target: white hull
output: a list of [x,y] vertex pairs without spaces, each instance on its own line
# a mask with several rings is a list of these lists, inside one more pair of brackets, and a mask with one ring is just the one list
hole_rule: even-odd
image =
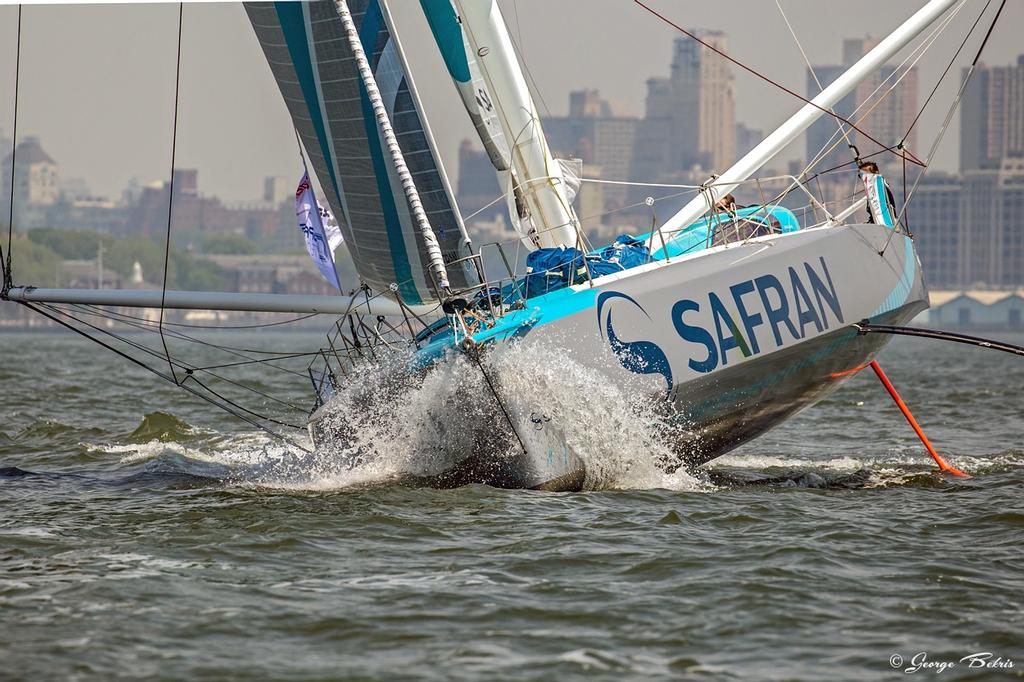
[[[473,337],[497,354],[509,343],[521,344],[519,358],[552,351],[596,372],[623,394],[623,408],[645,402],[674,427],[666,437],[677,458],[665,466],[704,463],[757,436],[828,394],[872,358],[887,340],[881,336],[859,336],[851,325],[862,320],[902,324],[927,307],[927,295],[912,240],[881,225],[857,225],[811,229],[784,235],[767,236],[637,268],[527,301],[528,308],[502,317],[496,327]],[[498,389],[529,452],[494,459],[492,454],[472,456],[447,471],[428,477],[432,483],[454,485],[474,481],[508,486],[572,489],[582,486],[586,474],[583,459],[573,452],[565,430],[589,428],[587,423],[558,423],[541,388],[536,395],[512,395],[497,375]]]

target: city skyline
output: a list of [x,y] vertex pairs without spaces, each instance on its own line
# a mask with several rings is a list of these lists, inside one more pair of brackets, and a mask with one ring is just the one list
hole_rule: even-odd
[[[110,7],[27,8],[24,13],[20,136],[35,134],[45,139],[50,153],[62,161],[65,178],[83,177],[97,195],[115,197],[131,177],[154,182],[168,177],[170,163],[170,125],[173,95],[174,12],[168,6],[120,6]],[[186,6],[177,166],[199,168],[211,192],[231,202],[253,199],[262,176],[296,174],[300,166],[288,118],[240,6]],[[565,115],[569,91],[595,86],[623,114],[643,116],[645,82],[651,77],[667,75],[676,32],[627,2],[588,2],[589,12],[578,12],[580,4],[502,3],[537,87],[542,113]],[[776,8],[745,5],[746,16],[761,16],[760,28],[776,32],[771,51],[752,39],[749,25],[729,24],[728,2],[718,12],[706,7],[668,8],[668,15],[684,24],[727,30],[732,54],[756,66],[798,92],[803,92],[806,68]],[[472,134],[418,12],[401,5],[397,18],[421,91],[431,93],[426,104],[450,175],[456,175],[459,142]],[[738,72],[736,76],[736,122],[768,131],[800,102]],[[813,64],[838,60],[841,40],[813,29],[823,18],[791,11],[789,16]],[[860,13],[837,7],[828,18],[841,21],[845,36],[880,34],[890,28],[868,19],[892,16],[891,26],[914,8],[900,6],[897,13],[868,11],[887,7],[886,3],[870,3]],[[1010,6],[986,51],[988,64],[1013,63],[1015,47],[1006,28],[1024,17],[1024,8]],[[0,92],[12,92],[14,8],[0,8],[6,54],[0,54]],[[952,50],[936,49],[920,64],[921,90],[930,89]],[[946,139],[935,166],[956,169],[956,143]],[[569,43],[546,40],[562,18],[576,29]],[[0,130],[10,137],[13,100],[8,96],[0,105]],[[646,36],[627,50],[592,49],[602,41],[624,45],[627,36]],[[945,111],[935,105],[920,123],[923,130]],[[803,140],[780,159],[803,157]],[[952,23],[947,36],[956,36],[963,14]],[[73,65],[62,55],[75,53]]]

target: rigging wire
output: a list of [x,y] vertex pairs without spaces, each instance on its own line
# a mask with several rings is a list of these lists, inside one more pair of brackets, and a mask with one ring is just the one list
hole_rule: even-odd
[[[174,359],[174,363],[185,372],[186,378],[182,383],[189,378],[195,379],[194,372],[202,372],[220,380],[301,412],[305,412],[303,408],[265,393],[213,372],[208,368],[200,367],[188,362]],[[71,319],[158,359],[163,357],[159,352],[142,344],[99,327],[73,315],[66,310],[58,306],[50,304],[41,304],[41,306]],[[282,422],[276,422],[295,428],[302,428],[295,425]],[[269,417],[262,417],[270,421],[277,421]],[[305,375],[297,372],[292,373],[305,377]],[[260,362],[258,359],[252,362]]]
[[972,70],[977,65],[997,23],[1006,4],[1006,0],[1002,0],[993,20],[988,29],[976,53],[971,65]]
[[16,48],[13,123],[11,164],[10,176],[11,180],[6,260],[2,245],[0,245],[0,265],[3,281],[0,285],[4,299],[13,283],[12,264],[12,241],[13,237],[15,182],[17,142],[20,83],[20,66],[23,5],[19,4],[18,9]]
[[[972,61],[967,74],[963,79],[956,96],[948,109],[942,125],[937,133],[929,150],[926,162],[930,163],[949,126],[976,68],[979,61],[1006,4],[1006,0],[1002,0],[984,36]],[[913,185],[905,198],[903,206],[896,220],[902,220],[909,203],[927,172],[928,163],[917,176]],[[889,236],[881,252],[883,254],[888,247],[895,233],[893,232]],[[948,68],[944,72],[943,77],[949,72]],[[971,29],[972,33],[977,23]]]
[[[806,65],[818,88],[819,93],[824,90],[824,86],[822,85],[817,73],[810,61],[786,13],[783,8],[780,0],[776,0],[776,4],[783,19]],[[843,136],[848,145],[852,146],[852,142],[842,123],[837,122],[838,130]],[[829,111],[834,115],[836,113],[834,109],[830,107]]]
[[518,41],[509,39],[517,55],[529,82],[528,86],[539,101],[545,112],[546,117],[550,118],[552,114],[534,77],[526,59],[524,50],[526,45],[523,41],[518,9],[518,1],[514,0],[513,5],[513,10],[518,38]]
[[463,348],[466,353],[475,362],[488,386],[495,401],[505,418],[512,432],[525,455],[529,455],[529,451],[521,437],[511,416],[505,406],[498,392],[484,367],[480,357],[481,349],[480,345],[473,342],[468,336],[464,342]]
[[[242,349],[206,341],[189,336],[175,330],[168,330],[167,333],[180,340],[211,348],[227,354],[245,358],[246,362],[232,363],[236,365],[243,365],[261,363],[266,366],[284,373],[291,374],[305,378],[305,374],[269,363],[278,360],[283,360],[296,357],[306,357],[318,354],[314,352],[294,353]],[[130,319],[119,319],[116,314],[94,309],[89,310],[90,306],[82,306],[74,304],[70,307],[80,310],[84,313],[126,325],[145,332],[153,332],[152,323],[146,322],[137,322]],[[267,358],[250,358],[242,353],[266,353],[272,356]],[[200,368],[181,361],[182,366],[190,365],[194,370]],[[57,309],[56,305],[49,307]]]
[[[61,315],[95,331],[159,359],[164,357],[157,351],[81,319],[56,306],[45,304],[37,305],[18,301],[23,305],[57,323],[91,340],[161,378],[267,432],[271,433],[308,452],[305,448],[266,427],[224,406],[203,393],[192,388],[185,381],[190,379],[219,400],[253,416],[271,423],[299,430],[304,427],[255,412],[238,404],[199,381],[193,372],[199,371],[236,386],[288,406],[303,413],[304,409],[204,369],[191,367],[188,362],[174,361],[186,374],[186,380],[178,381],[175,376],[160,371],[129,354],[109,344],[56,316]],[[56,314],[47,313],[44,309],[49,310]]]
[[168,188],[169,194],[168,199],[167,224],[159,319],[158,328],[166,359],[175,383],[180,383],[174,369],[164,332],[165,307],[168,275],[174,198],[174,178],[177,129],[179,109],[183,13],[183,2],[179,2],[174,99],[171,154],[171,170]]
[[[903,62],[884,79],[879,84],[851,114],[851,118],[880,91],[884,85],[905,67],[904,71],[867,111],[862,114],[857,122],[865,121],[868,117],[886,98],[892,94],[902,81],[911,71],[964,5],[963,1],[959,6],[932,30],[931,34],[905,58]],[[807,163],[799,175],[803,176],[821,160],[825,158],[838,147],[837,133],[842,136],[849,149],[855,156],[853,162],[861,161],[859,154],[843,124],[839,123],[836,131],[812,160]],[[776,4],[803,58],[809,72],[814,79],[820,92],[824,89],[814,69],[781,4],[781,0],[776,0]],[[908,132],[894,148],[898,149],[902,162],[904,181],[904,201],[906,196],[906,178],[907,150],[904,145]],[[808,179],[817,181],[821,196],[820,173]],[[792,188],[792,186],[776,199],[781,201],[782,197]],[[883,151],[893,151],[892,146]],[[844,168],[849,162],[840,165]],[[836,114],[833,108],[830,113]]]
[[[947,14],[889,75],[884,78],[878,85],[849,116],[857,116],[856,124],[861,124],[889,97],[916,66],[964,6],[967,0],[963,0],[952,12]],[[881,149],[861,157],[862,161],[891,152],[901,158],[906,154],[910,154],[912,163],[921,166],[927,164],[899,143],[891,145],[880,145]],[[817,164],[840,145],[837,133],[833,133],[814,158],[805,165],[804,173]],[[846,162],[828,170],[834,170],[844,168],[852,162]],[[876,97],[890,81],[893,81],[880,96]]]
[[[172,124],[171,157],[164,264],[159,320],[155,324],[148,319],[117,312],[105,312],[92,306],[72,306],[70,310],[47,304],[20,303],[30,310],[106,349],[212,405],[301,450],[309,452],[306,448],[266,425],[273,424],[299,430],[304,427],[250,410],[198,378],[195,373],[202,373],[216,379],[303,413],[305,409],[252,387],[216,373],[210,370],[254,364],[263,364],[275,369],[306,378],[304,374],[275,365],[271,362],[308,356],[316,353],[290,353],[234,348],[204,341],[174,330],[170,327],[214,328],[209,326],[172,323],[166,319],[166,298],[170,259],[170,246],[172,234],[177,130],[179,121],[182,47],[183,37],[183,3],[179,3],[175,74],[174,115]],[[171,356],[167,337],[180,339],[244,357],[246,361],[201,367]],[[122,323],[143,331],[159,333],[163,352],[89,322],[75,313],[75,309],[84,314]],[[12,153],[12,179],[16,168],[17,120],[20,89],[20,66],[22,23],[22,7],[18,6],[17,53],[15,74],[14,149]],[[7,254],[0,245],[0,266],[3,278],[3,294],[11,284],[11,255],[13,239],[14,188],[12,180]],[[308,318],[319,314],[314,313],[289,320],[255,325],[221,326],[216,328],[251,328],[270,327]],[[169,372],[161,370],[143,359],[138,354],[166,361]],[[249,352],[273,356],[264,358],[249,358],[240,352]],[[300,142],[299,153],[306,165]],[[109,337],[112,341],[104,341],[103,336]]]
[[[18,302],[26,307],[59,325],[92,341],[134,364],[176,385],[197,397],[240,419],[295,448],[307,453],[311,451],[291,438],[272,429],[250,417],[235,411],[225,404],[189,386],[177,383],[169,375],[148,365],[98,338],[51,314],[31,303],[25,302]],[[214,395],[219,396],[216,392],[210,392]]]
[[[296,354],[286,353],[274,353],[274,357],[258,359],[249,357],[244,353],[262,353],[263,351],[244,349],[238,349],[234,347],[213,343],[196,338],[175,330],[167,330],[168,334],[177,339],[218,350],[226,354],[243,358],[250,363],[257,362],[263,363],[267,366],[282,372],[304,377],[303,373],[270,364],[272,361],[285,358],[278,356],[292,356]],[[146,327],[123,320],[123,324],[128,324],[150,332]]]
[[963,49],[966,45],[974,31],[991,4],[992,0],[986,0],[985,4],[957,49],[937,81],[923,104],[917,113],[904,136],[905,139],[915,127],[952,67]]
[[[864,121],[895,89],[916,65],[942,32],[946,29],[965,4],[961,2],[952,13],[943,19],[939,26],[935,27],[920,45],[914,49],[892,73],[886,77],[853,113],[855,115],[902,69],[902,73],[888,89],[857,119],[858,123]],[[890,152],[896,153],[902,159],[905,173],[908,151],[901,142],[862,156],[862,161]],[[837,133],[833,133],[830,139],[806,166],[803,174],[838,147]],[[963,46],[973,33],[985,10],[984,8],[975,21],[957,52],[944,72],[942,77],[945,77]],[[846,162],[808,176],[807,181],[815,180],[826,174],[842,171],[851,162]],[[934,143],[921,165],[926,168],[932,159],[935,148]],[[921,115],[924,107],[921,107],[911,127],[903,136],[904,141]],[[941,83],[941,77],[928,99],[929,102]],[[904,213],[909,199],[906,191],[904,191]],[[905,217],[902,211],[898,220],[903,221]],[[948,126],[948,118],[943,128]],[[910,195],[914,194],[912,189]],[[923,173],[916,177],[921,177]]]
[[[305,409],[292,403],[285,401],[241,383],[210,371],[218,367],[200,367],[185,361],[171,358],[173,362],[186,373],[186,380],[191,377],[194,379],[194,372],[202,372],[220,380],[256,394],[300,412],[304,413]],[[164,357],[161,353],[141,343],[119,335],[102,328],[74,315],[66,309],[52,304],[40,304],[40,306],[80,323],[153,357],[159,359]],[[269,365],[274,368],[306,378],[304,374]],[[264,360],[254,359],[249,363],[238,363],[241,364],[266,363],[274,358]],[[97,315],[106,319],[113,319],[102,315]],[[122,322],[130,326],[137,326],[127,322]],[[302,428],[291,424],[286,424],[295,428]],[[150,328],[142,331],[151,332]],[[269,420],[275,421],[268,417],[264,417]]]
[[[705,41],[695,34],[682,27],[640,0],[633,0],[633,2],[663,22],[725,59],[758,78],[802,101],[810,105],[848,125],[867,139],[881,147],[887,147],[885,145],[847,119],[816,104],[812,101],[781,84]],[[915,158],[910,161],[920,165],[924,165]]]
[[[324,313],[311,313],[275,322],[259,323],[244,325],[202,325],[198,324],[165,322],[165,327],[177,327],[204,330],[218,330],[253,329],[266,328],[290,324],[318,316]],[[123,312],[103,311],[112,316],[136,320],[152,326],[158,324],[146,317],[131,315]],[[98,311],[103,310],[97,306],[86,304],[77,304],[82,308],[88,308]],[[256,352],[271,353],[271,351],[250,350],[246,352]]]
[[[931,47],[965,5],[967,0],[963,1],[936,26],[922,42],[903,61],[891,74],[881,81],[875,89],[852,114],[857,114],[882,88],[891,79],[906,68],[896,81],[858,118],[858,123],[864,121],[895,89],[923,57],[924,53]],[[834,150],[839,145],[834,133],[819,152],[813,161],[808,164],[806,171]],[[906,149],[898,143],[861,156],[861,160],[867,160],[879,155]],[[819,172],[808,179],[813,179],[820,175],[845,168],[850,162],[846,162]],[[974,30],[973,25],[964,40],[966,41]],[[922,165],[927,165],[930,160],[927,156]],[[910,129],[903,136],[904,140],[909,134]],[[898,154],[902,157],[902,151]]]

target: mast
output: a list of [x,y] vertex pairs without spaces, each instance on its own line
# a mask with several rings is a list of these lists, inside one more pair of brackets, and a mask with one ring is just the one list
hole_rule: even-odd
[[376,119],[398,175],[415,221],[424,240],[429,255],[431,270],[442,293],[450,289],[447,271],[439,244],[427,217],[411,174],[408,168],[396,137],[375,79],[346,0],[336,0],[335,4],[354,57],[361,78]]
[[515,53],[509,34],[496,0],[451,0],[458,12],[462,28],[493,99],[484,106],[493,106],[510,149],[514,182],[520,189],[533,222],[537,225],[536,243],[542,247],[574,246],[578,243],[579,221],[568,199],[561,167],[553,158],[541,128],[540,119]]
[[689,225],[701,217],[723,196],[729,193],[758,170],[857,86],[862,81],[876,71],[959,0],[931,0],[820,93],[747,154],[715,180],[713,185],[693,199],[658,229],[669,231],[677,230]]

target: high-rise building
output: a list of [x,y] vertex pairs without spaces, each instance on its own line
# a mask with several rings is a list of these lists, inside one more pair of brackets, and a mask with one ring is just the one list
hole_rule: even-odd
[[633,180],[655,182],[668,172],[669,165],[669,152],[667,141],[671,133],[672,97],[671,81],[667,78],[655,77],[646,81],[645,115],[637,124],[632,175]]
[[[734,80],[729,63],[706,47],[688,37],[674,40],[670,77],[651,77],[647,82],[644,117],[636,123],[636,129],[631,179],[641,182],[668,182],[691,183],[705,181],[711,173],[721,173],[738,159]],[[701,39],[723,51],[727,51],[727,37],[721,32],[697,31]],[[636,186],[626,192],[626,205],[642,202],[651,192],[650,187]],[[749,130],[744,142],[747,147],[752,143]],[[606,169],[606,176],[611,178],[611,172]]]
[[594,89],[585,89],[570,92],[570,99],[569,118],[606,118],[612,116],[611,108],[607,101],[602,99],[598,90]]
[[294,179],[281,176],[266,176],[264,180],[262,199],[263,203],[269,206],[275,207],[287,200],[293,199],[296,191],[296,183]]
[[998,167],[1003,157],[1013,154],[1024,153],[1024,55],[1020,55],[1016,65],[997,67],[981,65],[976,69],[965,89],[961,109],[960,166],[961,171]]
[[0,155],[6,156],[12,148],[13,141],[5,135],[3,129],[0,129]]
[[[840,128],[840,121],[830,115],[822,115],[809,126],[806,136],[806,163],[816,162],[813,168],[822,170],[834,168],[851,161],[852,157],[848,144]],[[817,65],[807,69],[807,98],[811,99],[843,73],[847,67],[842,65]],[[851,92],[839,101],[832,110],[838,115],[849,120],[857,106],[856,92]]]
[[921,184],[910,208],[911,229],[915,232],[926,280],[932,288],[951,288],[964,289],[989,288],[1006,289],[1024,286],[1024,156],[1003,157],[999,167],[969,170],[960,177],[942,176],[927,177]]
[[[670,138],[666,142],[670,149],[670,172],[700,165],[704,170],[721,172],[736,160],[735,98],[733,75],[729,63],[703,45],[687,37],[675,39],[671,69],[671,113]],[[728,40],[724,33],[716,31],[697,32],[706,43],[724,52],[728,52]]]
[[910,229],[915,233],[915,243],[927,285],[932,289],[955,288],[960,285],[960,262],[961,216],[960,212],[961,180],[958,176],[934,173],[925,176],[916,191],[906,215]]
[[736,145],[736,154],[737,158],[741,158],[748,153],[764,139],[764,134],[762,130],[750,128],[741,123],[737,123],[735,127]]
[[[918,73],[915,66],[908,70],[892,65],[885,65],[875,73],[863,81],[854,91],[842,99],[833,109],[835,114],[852,122],[877,142],[846,127],[846,136],[839,132],[840,121],[831,116],[822,116],[809,129],[807,135],[807,162],[818,159],[815,168],[823,170],[851,162],[854,158],[847,144],[855,144],[863,157],[871,156],[888,173],[902,171],[902,162],[897,154],[881,151],[901,144],[912,152],[916,149],[916,130],[911,128],[918,111]],[[807,72],[807,97],[812,98],[879,43],[879,39],[869,37],[861,39],[848,39],[843,42],[843,64],[812,66]]]
[[961,199],[961,269],[960,282],[963,287],[981,285],[997,288],[1020,286],[1024,281],[1024,157],[1004,157],[998,168],[971,170],[963,174],[963,189]]
[[198,196],[198,169],[184,169],[176,168],[172,170],[173,188],[175,195],[175,202],[181,197],[194,197]]
[[[6,173],[0,169],[0,193],[4,194],[0,198],[0,227],[6,228],[9,217],[9,186],[6,181]],[[7,137],[1,128],[0,131],[0,157],[7,157],[13,146],[13,140]]]
[[[597,90],[583,90],[570,93],[570,114],[566,117],[554,117],[543,120],[543,127],[549,143],[556,156],[580,158],[587,168],[600,168],[604,178],[612,180],[631,180],[633,171],[634,155],[638,120],[633,117],[614,116],[610,104],[601,98]],[[608,185],[602,188],[601,196],[604,202],[604,210],[618,208],[626,203],[627,191],[625,186]]]
[[[199,193],[197,169],[174,168],[173,173],[173,209],[171,217],[175,234],[208,235],[240,235],[267,245],[276,245],[282,248],[293,248],[297,245],[293,206],[286,204],[274,206],[261,202],[228,206],[215,196],[205,196]],[[160,239],[167,235],[168,203],[171,199],[171,183],[157,181],[144,187],[134,202],[125,207],[122,230]]]
[[871,36],[867,36],[863,38],[848,38],[843,40],[842,51],[843,64],[848,65],[852,65],[869,51],[875,47],[881,42],[880,39]]

